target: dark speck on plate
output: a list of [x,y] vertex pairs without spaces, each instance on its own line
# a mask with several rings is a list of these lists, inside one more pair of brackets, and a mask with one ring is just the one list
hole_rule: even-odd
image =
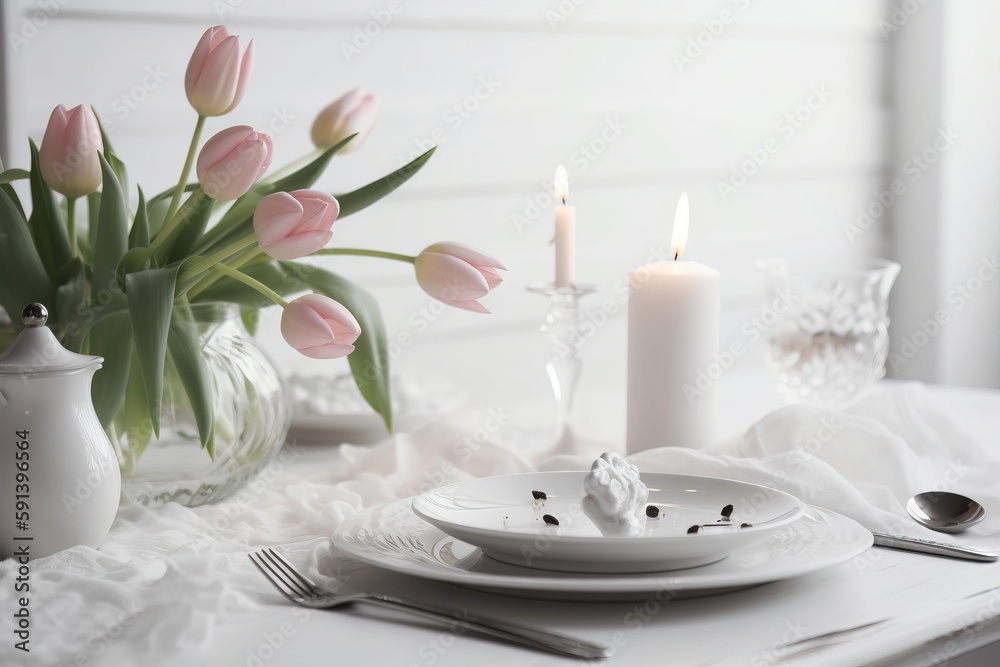
[[557,518],[549,514],[545,514],[542,518],[545,523],[550,525],[554,525],[558,526],[559,522]]
[[688,534],[695,534],[699,532],[701,528],[701,526],[697,525],[692,525],[687,531]]
[[645,509],[645,513],[647,517],[652,518],[658,517],[660,512],[658,507],[654,505],[648,505]]
[[546,500],[547,498],[546,492],[533,490],[531,493],[534,500]]
[[748,528],[752,527],[752,524],[748,523],[742,523],[740,527],[743,528]]
[[728,520],[731,516],[734,510],[733,504],[728,504],[722,509],[721,513],[722,517]]

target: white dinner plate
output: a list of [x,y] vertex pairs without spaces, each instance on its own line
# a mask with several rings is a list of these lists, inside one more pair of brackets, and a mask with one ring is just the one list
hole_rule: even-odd
[[[660,572],[706,565],[720,560],[735,550],[768,536],[773,530],[796,520],[804,511],[806,505],[790,494],[767,487],[734,480],[700,476],[642,472],[640,477],[650,491],[647,504],[657,507],[658,517],[646,519],[642,532],[634,536],[605,535],[581,508],[585,472],[541,472],[473,479],[445,486],[415,497],[412,506],[415,514],[445,532],[482,549],[488,556],[512,565],[567,572],[614,573]],[[731,520],[721,522],[723,507],[733,505]],[[708,526],[693,535],[687,531],[694,525]],[[546,500],[533,500],[533,491],[545,493]]]
[[344,521],[333,535],[333,543],[343,553],[355,559],[390,571],[496,593],[540,599],[601,601],[647,599],[653,595],[660,600],[711,595],[804,575],[850,560],[867,550],[874,542],[871,533],[853,520],[828,510],[808,506],[801,518],[787,525],[770,530],[765,538],[740,548],[723,560],[702,567],[668,572],[625,575],[550,572],[505,564],[483,556],[482,550],[447,534],[416,516],[410,508],[410,498],[359,511]]

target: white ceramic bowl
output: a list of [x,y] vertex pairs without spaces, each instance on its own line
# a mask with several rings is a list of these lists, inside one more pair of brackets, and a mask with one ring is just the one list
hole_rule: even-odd
[[[643,533],[629,537],[606,537],[582,510],[584,472],[550,472],[500,476],[455,483],[415,497],[411,505],[414,513],[446,533],[481,548],[488,557],[517,566],[568,572],[615,573],[655,572],[695,567],[719,561],[735,550],[774,533],[774,529],[799,519],[805,509],[804,503],[782,491],[750,483],[709,477],[642,472],[641,479],[649,487],[649,503],[659,508],[659,518],[647,518]],[[734,505],[731,521],[689,535],[691,525],[716,524],[725,505]],[[544,491],[547,500],[534,501],[532,491]],[[544,514],[558,519],[558,526],[545,523]]]

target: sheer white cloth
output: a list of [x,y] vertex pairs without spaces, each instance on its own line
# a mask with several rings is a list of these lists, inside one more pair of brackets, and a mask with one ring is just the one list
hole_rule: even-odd
[[[177,655],[210,640],[213,627],[235,611],[252,610],[274,594],[245,554],[261,545],[277,545],[312,573],[342,573],[352,565],[339,561],[330,548],[329,536],[344,518],[361,507],[411,495],[459,479],[534,470],[589,469],[592,452],[602,450],[602,444],[579,439],[570,449],[588,454],[558,454],[533,463],[496,437],[481,437],[485,414],[468,412],[376,445],[311,448],[289,446],[243,491],[228,501],[194,509],[171,504],[159,509],[129,508],[120,511],[111,533],[100,550],[79,547],[30,563],[31,654],[15,650],[9,633],[18,594],[14,590],[17,567],[11,560],[0,563],[0,608],[5,610],[6,639],[0,643],[0,665],[70,665],[85,659],[101,665],[100,655],[126,646],[131,657]],[[785,407],[764,417],[741,437],[719,443],[707,451],[667,448],[648,451],[630,458],[643,471],[694,473],[734,478],[783,489],[809,502],[847,514],[872,529],[947,540],[946,536],[924,530],[905,517],[905,500],[915,492],[936,489],[954,490],[976,498],[992,511],[984,522],[961,536],[961,542],[1000,547],[1000,459],[989,444],[974,441],[956,420],[934,403],[926,387],[915,385],[885,385],[871,392],[860,405],[841,413],[800,406]]]

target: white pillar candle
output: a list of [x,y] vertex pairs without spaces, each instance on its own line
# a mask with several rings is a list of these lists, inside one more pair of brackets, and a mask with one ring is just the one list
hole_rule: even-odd
[[568,197],[568,174],[561,164],[556,170],[554,182],[555,199],[563,202],[555,207],[555,234],[554,238],[556,257],[556,273],[555,284],[556,288],[565,287],[573,287],[575,280],[575,207],[566,205],[566,201]]
[[687,239],[689,208],[686,192],[678,203],[673,236],[674,261],[655,262],[635,268],[630,274],[628,338],[627,449],[629,454],[664,446],[702,447],[710,443],[714,435],[715,409],[715,386],[703,390],[695,385],[700,371],[705,371],[717,358],[719,341],[720,287],[720,272],[696,262],[678,261]]

